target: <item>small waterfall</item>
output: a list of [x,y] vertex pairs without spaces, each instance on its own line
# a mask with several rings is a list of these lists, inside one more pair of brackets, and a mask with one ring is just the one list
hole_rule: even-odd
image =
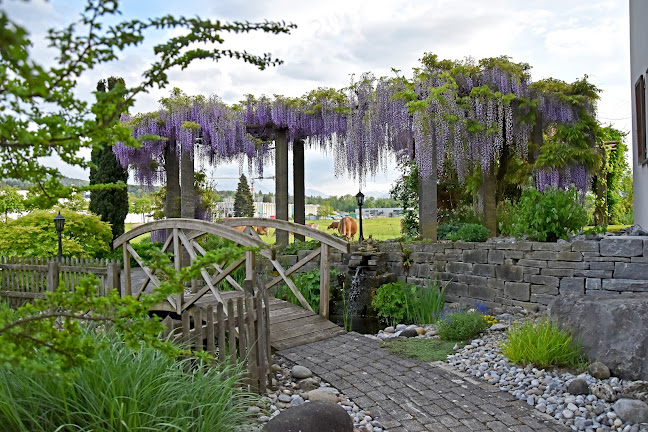
[[360,295],[363,288],[361,281],[361,273],[364,268],[363,266],[358,266],[354,275],[351,282],[351,286],[347,293],[349,305],[348,309],[350,314],[354,316],[361,315],[366,307],[360,300]]
[[383,327],[370,304],[377,289],[382,285],[396,280],[396,276],[388,271],[386,254],[382,252],[357,250],[352,252],[347,263],[347,270],[342,276],[344,280],[341,284],[332,308],[331,320],[350,330],[366,334],[374,334]]

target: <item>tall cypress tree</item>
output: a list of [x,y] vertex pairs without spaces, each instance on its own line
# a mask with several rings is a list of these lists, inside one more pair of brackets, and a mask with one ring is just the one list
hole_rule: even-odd
[[[115,187],[91,191],[89,210],[100,216],[102,221],[109,222],[112,228],[113,239],[124,233],[124,222],[129,208],[127,187],[128,171],[122,167],[116,158],[112,150],[112,143],[102,143],[99,147],[93,149],[91,155],[92,166],[90,170],[90,185],[123,183]],[[106,80],[99,80],[97,87],[97,91],[104,92],[112,90],[117,84],[124,85],[124,79],[115,77],[111,77]]]
[[240,179],[235,196],[234,207],[234,213],[235,217],[254,217],[254,208],[253,199],[248,183],[247,179],[245,175],[241,175]]

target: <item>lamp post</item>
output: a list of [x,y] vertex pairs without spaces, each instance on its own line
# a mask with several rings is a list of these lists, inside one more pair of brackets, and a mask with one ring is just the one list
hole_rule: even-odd
[[62,231],[64,230],[65,222],[65,218],[61,215],[59,210],[58,214],[54,219],[55,227],[58,234],[58,261],[62,263]]
[[360,190],[356,196],[357,203],[359,208],[359,223],[360,227],[359,238],[359,242],[365,241],[364,240],[363,232],[362,213],[362,207],[364,203],[364,195]]

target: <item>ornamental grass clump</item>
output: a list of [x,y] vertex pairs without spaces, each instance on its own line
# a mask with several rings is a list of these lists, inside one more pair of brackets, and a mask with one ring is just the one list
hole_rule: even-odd
[[436,325],[436,329],[437,333],[441,339],[445,340],[462,341],[471,339],[487,329],[490,325],[487,319],[480,313],[476,311],[461,311],[448,314],[444,318],[439,320]]
[[426,324],[436,323],[445,303],[445,286],[441,287],[438,281],[431,283],[424,287],[399,281],[382,285],[377,291],[372,301],[372,307],[377,311],[377,315],[392,325],[399,323]]
[[582,348],[579,342],[574,340],[570,334],[548,320],[543,320],[535,323],[528,321],[523,324],[512,326],[507,333],[507,339],[501,345],[502,352],[511,362],[524,366],[531,364],[539,368],[545,368],[559,366],[573,367],[579,369],[583,367],[587,361],[582,352]]
[[117,337],[99,336],[104,338],[104,346],[93,360],[71,371],[69,375],[45,374],[22,369],[0,368],[0,432],[25,432],[69,431],[120,432],[142,431],[173,432],[232,432],[250,423],[246,409],[256,402],[256,397],[240,389],[241,372],[233,369],[221,369],[191,360],[178,361],[152,348],[130,349]]

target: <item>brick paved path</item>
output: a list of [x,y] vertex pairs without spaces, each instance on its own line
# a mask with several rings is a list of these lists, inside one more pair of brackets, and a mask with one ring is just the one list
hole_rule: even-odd
[[557,431],[564,432],[572,430],[492,385],[474,379],[441,362],[425,363],[393,356],[379,346],[378,342],[356,333],[349,333],[326,340],[277,352],[282,356],[293,362],[309,368],[317,375],[341,391],[363,409],[369,410],[376,419],[390,432],[450,431],[454,432],[485,431],[510,432]]

